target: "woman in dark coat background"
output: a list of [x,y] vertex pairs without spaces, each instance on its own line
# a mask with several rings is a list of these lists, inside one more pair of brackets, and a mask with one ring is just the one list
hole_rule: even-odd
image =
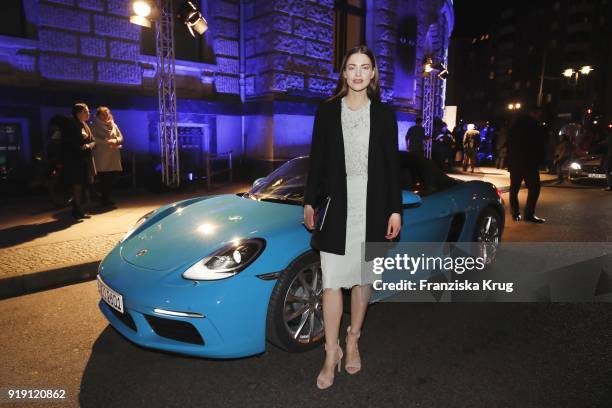
[[341,66],[341,74],[334,95],[320,104],[315,115],[310,156],[310,167],[304,195],[304,223],[310,229],[314,228],[314,209],[322,197],[331,197],[323,228],[312,232],[311,247],[320,251],[323,283],[323,309],[326,358],[317,380],[317,386],[322,389],[332,386],[336,364],[339,371],[343,354],[339,344],[339,331],[343,307],[341,287],[351,288],[351,324],[347,329],[346,346],[347,356],[345,368],[351,375],[361,370],[361,361],[357,345],[371,293],[371,282],[362,282],[361,263],[371,261],[367,248],[364,260],[360,249],[363,242],[381,242],[397,240],[401,226],[401,188],[400,184],[397,119],[393,110],[380,102],[377,64],[372,51],[365,46],[357,46],[348,51]]
[[72,118],[70,125],[62,139],[63,149],[62,155],[64,164],[63,169],[63,175],[65,183],[71,187],[72,193],[72,214],[76,219],[89,218],[84,212],[81,205],[83,186],[93,184],[94,178],[96,173],[95,166],[92,155],[92,151],[95,147],[95,142],[91,131],[86,122],[89,118],[90,114],[87,105],[83,103],[76,103],[72,109]]

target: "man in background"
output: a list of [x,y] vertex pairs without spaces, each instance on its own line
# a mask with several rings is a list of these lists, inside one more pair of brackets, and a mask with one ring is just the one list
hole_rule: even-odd
[[547,137],[545,129],[541,124],[542,110],[536,109],[516,118],[508,131],[507,148],[508,169],[510,173],[510,188],[509,195],[510,207],[513,220],[518,221],[522,220],[519,209],[518,194],[521,184],[524,180],[528,190],[527,200],[524,209],[524,220],[536,223],[542,223],[546,221],[534,214],[541,187],[539,172],[539,166],[544,162],[547,143]]
[[423,128],[422,123],[422,117],[416,117],[415,125],[410,127],[406,135],[406,142],[407,150],[414,153],[424,156],[424,149],[423,145],[426,138],[424,126]]
[[608,127],[607,132],[606,139],[607,149],[607,153],[604,160],[604,167],[606,174],[607,186],[604,190],[612,193],[612,128]]

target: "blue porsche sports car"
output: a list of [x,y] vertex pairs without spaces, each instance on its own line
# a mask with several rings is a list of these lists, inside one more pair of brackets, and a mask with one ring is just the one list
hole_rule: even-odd
[[[322,291],[319,255],[310,248],[310,233],[303,224],[302,198],[309,161],[308,157],[300,157],[289,161],[264,178],[256,180],[249,192],[195,198],[173,203],[154,210],[141,218],[100,264],[97,283],[101,298],[99,307],[112,326],[124,336],[138,345],[179,353],[216,358],[242,357],[264,352],[268,341],[288,351],[295,352],[311,349],[322,342],[324,333],[321,303]],[[401,152],[404,212],[401,242],[482,242],[489,262],[493,259],[503,231],[504,210],[500,192],[492,184],[478,181],[463,182],[446,176],[429,161]]]

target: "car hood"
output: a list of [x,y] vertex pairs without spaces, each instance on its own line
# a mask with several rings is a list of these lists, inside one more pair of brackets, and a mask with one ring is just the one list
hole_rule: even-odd
[[590,155],[586,156],[583,156],[576,159],[573,161],[577,162],[582,165],[599,165],[601,162],[601,156],[599,155]]
[[124,260],[138,267],[162,271],[178,268],[183,269],[208,255],[215,250],[230,243],[235,239],[258,238],[266,238],[284,231],[302,227],[303,210],[301,206],[252,200],[235,195],[222,195],[195,202],[183,207],[179,203],[176,210],[163,218],[152,222],[122,244],[121,255]]

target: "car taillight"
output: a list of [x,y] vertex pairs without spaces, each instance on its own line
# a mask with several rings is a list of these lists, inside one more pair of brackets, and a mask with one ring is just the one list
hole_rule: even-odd
[[495,187],[497,195],[498,195],[499,200],[502,200],[502,196],[503,194],[502,190],[498,189],[500,188]]

